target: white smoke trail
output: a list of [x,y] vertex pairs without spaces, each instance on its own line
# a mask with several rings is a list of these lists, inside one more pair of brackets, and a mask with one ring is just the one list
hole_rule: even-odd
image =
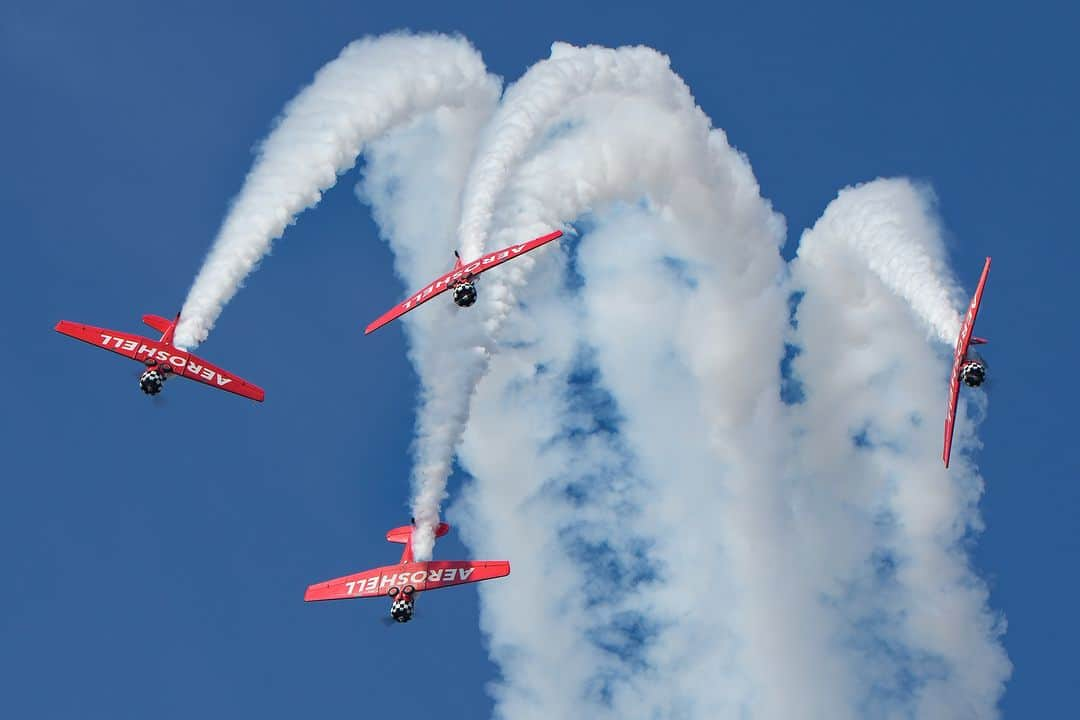
[[[686,117],[703,136],[708,126],[681,79],[670,71],[669,59],[648,48],[577,48],[557,42],[550,59],[537,64],[507,92],[480,145],[466,187],[461,231],[465,258],[481,253],[491,217],[491,207],[524,154],[555,120],[578,119],[601,90],[614,98],[648,97],[651,108],[663,108]],[[418,524],[413,546],[419,558],[429,557],[434,539],[433,533],[451,467],[451,459],[468,416],[468,405],[477,381],[484,375],[500,322],[514,304],[512,288],[521,284],[537,260],[528,255],[500,268],[496,277],[484,278],[483,297],[487,334],[469,338],[458,332],[440,338],[436,346],[455,357],[455,370],[442,376],[458,380],[456,387],[444,382],[426,383],[419,418],[436,432],[422,429],[417,441],[413,509]],[[583,208],[582,204],[563,215],[541,211],[528,221],[520,219],[498,238],[508,244],[542,234],[561,224],[560,218],[575,218]],[[613,199],[586,193],[581,202]],[[569,113],[559,111],[569,104]]]
[[287,105],[277,125],[262,144],[255,164],[248,175],[185,301],[176,335],[177,345],[191,349],[205,339],[217,318],[247,276],[299,212],[318,203],[322,192],[335,184],[338,175],[351,167],[365,144],[395,126],[440,106],[462,106],[489,97],[497,81],[487,74],[480,55],[463,39],[444,36],[399,34],[355,41],[316,74],[315,80]]
[[[442,109],[370,143],[364,181],[356,189],[362,200],[371,204],[381,232],[395,253],[397,271],[406,284],[406,292],[419,287],[446,270],[453,259],[461,189],[483,121],[488,119],[499,97],[494,87],[488,96],[459,109]],[[414,555],[420,560],[430,559],[434,543],[433,528],[437,523],[454,452],[467,417],[467,398],[486,365],[484,345],[487,341],[475,313],[460,313],[452,303],[434,301],[402,319],[409,337],[409,357],[422,381],[414,444],[412,511],[416,524],[413,540]]]
[[[955,309],[964,305],[958,288],[947,267],[944,246],[938,238],[936,215],[932,194],[928,187],[917,188],[907,180],[884,180],[841,190],[836,200],[831,203],[818,223],[837,242],[846,243],[889,289],[907,301],[935,337],[950,345],[955,344],[960,328],[960,312]],[[814,252],[812,245],[803,252]]]
[[669,58],[648,47],[625,47],[614,49],[592,46],[580,48],[564,43],[553,43],[550,58],[536,64],[508,90],[482,141],[476,161],[470,171],[464,194],[465,201],[459,232],[466,261],[483,253],[490,226],[495,202],[525,154],[557,117],[565,117],[565,110],[583,97],[600,92],[611,92],[623,95],[647,95],[659,104],[667,104],[674,108],[691,109],[694,103],[684,82],[671,71]]

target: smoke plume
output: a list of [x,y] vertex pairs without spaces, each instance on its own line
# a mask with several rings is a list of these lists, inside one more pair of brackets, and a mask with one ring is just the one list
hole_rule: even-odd
[[800,240],[795,261],[784,262],[785,222],[762,194],[749,161],[707,117],[664,56],[649,48],[574,47],[559,43],[503,95],[467,42],[436,36],[393,36],[353,44],[292,102],[267,141],[184,307],[182,340],[197,343],[272,240],[365,150],[368,161],[358,194],[371,208],[408,290],[446,270],[455,246],[468,258],[563,227],[565,239],[483,275],[478,304],[465,312],[441,298],[404,317],[408,351],[421,383],[412,484],[416,556],[427,559],[455,461],[467,480],[448,513],[477,557],[510,557],[513,576],[480,586],[481,625],[501,674],[492,687],[498,718],[564,717],[793,718],[993,718],[1011,668],[1001,643],[1005,621],[989,607],[987,587],[970,566],[983,483],[972,456],[985,396],[966,394],[958,426],[953,469],[940,467],[940,430],[949,359],[939,342],[955,341],[960,292],[947,266],[942,227],[929,188],[889,178],[844,189]]
[[206,339],[218,316],[251,271],[301,211],[317,204],[323,191],[334,185],[339,175],[353,166],[363,146],[389,129],[437,107],[480,103],[495,90],[496,81],[487,74],[480,55],[464,40],[445,36],[400,34],[356,41],[345,48],[339,57],[320,69],[312,83],[287,104],[275,127],[259,147],[258,156],[230,210],[184,304],[175,337],[178,347],[193,348]]

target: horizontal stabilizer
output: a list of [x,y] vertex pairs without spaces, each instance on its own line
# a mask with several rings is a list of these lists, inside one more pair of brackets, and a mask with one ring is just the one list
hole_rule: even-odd
[[[390,543],[407,544],[410,542],[414,528],[412,524],[392,529],[386,533],[386,538]],[[450,525],[446,523],[440,523],[436,528],[435,537],[441,537],[447,534],[450,529]]]
[[142,321],[151,328],[161,333],[167,332],[172,325],[172,321],[157,315],[147,314],[142,317]]

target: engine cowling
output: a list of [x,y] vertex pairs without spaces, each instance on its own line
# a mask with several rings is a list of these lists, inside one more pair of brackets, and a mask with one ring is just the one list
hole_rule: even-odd
[[395,599],[391,606],[390,614],[393,619],[398,622],[403,623],[410,621],[412,618],[414,607],[414,602],[409,595],[402,593],[399,599]]
[[141,390],[148,395],[155,395],[161,392],[165,381],[167,377],[165,373],[155,367],[144,371],[140,377],[139,384]]
[[477,298],[477,293],[475,285],[471,282],[466,281],[457,284],[452,288],[453,300],[460,307],[468,307],[474,304]]
[[969,360],[961,366],[959,375],[961,380],[969,387],[978,387],[985,381],[986,375],[986,364],[975,360]]

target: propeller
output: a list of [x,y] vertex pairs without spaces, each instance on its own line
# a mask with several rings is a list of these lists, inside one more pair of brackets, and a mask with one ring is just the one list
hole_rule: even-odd
[[[385,614],[380,616],[379,620],[384,626],[388,627],[405,624],[406,623],[400,623],[392,617]],[[417,616],[417,612],[414,608],[411,619],[414,620]]]

